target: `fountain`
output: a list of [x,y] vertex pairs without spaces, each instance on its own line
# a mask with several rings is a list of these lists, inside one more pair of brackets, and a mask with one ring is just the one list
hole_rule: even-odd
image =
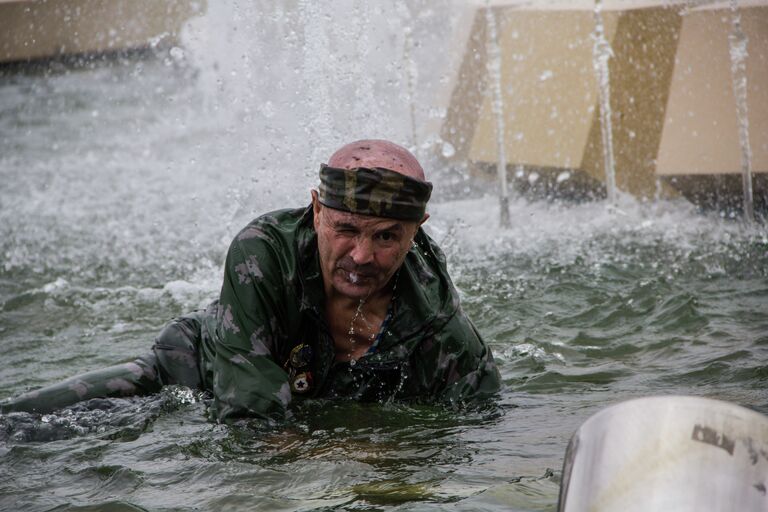
[[[505,158],[511,169],[523,166],[525,174],[515,183],[519,190],[540,197],[607,197],[613,204],[617,190],[647,201],[683,195],[699,207],[717,209],[729,215],[741,210],[749,220],[749,188],[753,181],[755,209],[765,210],[764,176],[768,158],[763,141],[768,134],[765,94],[757,83],[768,78],[761,63],[768,51],[768,35],[764,31],[767,6],[759,1],[739,8],[743,37],[739,33],[735,8],[719,3],[691,6],[681,2],[648,3],[590,2],[572,4],[534,3],[495,8],[502,59],[503,118],[515,120],[514,134],[505,139]],[[490,27],[485,15],[478,9],[461,68],[472,72],[459,71],[454,95],[442,134],[456,149],[454,160],[468,162],[472,175],[482,178],[500,163],[492,132],[497,124],[492,68],[479,78],[480,67],[471,68],[473,61],[485,62],[492,57],[476,41]],[[733,178],[744,175],[749,161],[753,180],[743,179],[737,190]],[[740,52],[744,37],[750,39],[750,52]],[[559,182],[555,179],[564,172],[572,178]],[[535,186],[528,186],[529,176],[538,176]],[[754,154],[747,159],[747,144]]]
[[36,0],[2,0],[0,4],[0,63],[23,62],[43,58],[74,58],[78,56],[173,47],[179,43],[181,30],[186,21],[205,12],[205,0],[164,0],[160,1],[142,0],[129,1],[121,0],[60,0],[54,3]]
[[750,221],[754,221],[754,209],[752,175],[752,153],[750,145],[747,94],[746,58],[748,54],[748,42],[741,25],[741,17],[736,0],[731,0],[730,5],[732,29],[729,35],[731,66],[731,70],[733,77],[733,87],[737,110],[739,133],[743,195],[743,209],[745,217]]
[[501,54],[499,46],[495,18],[492,8],[488,5],[485,10],[488,27],[488,68],[493,94],[493,104],[492,111],[496,122],[497,160],[497,172],[499,187],[500,227],[508,227],[510,222],[509,215],[509,195],[507,181],[507,168],[505,150],[505,140],[506,135],[503,103],[501,85]]
[[608,62],[613,53],[610,45],[605,36],[605,29],[602,14],[602,0],[596,0],[594,10],[595,27],[593,53],[593,64],[599,86],[599,102],[600,122],[605,174],[605,183],[608,203],[611,207],[616,205],[615,162],[614,163],[612,126],[611,114],[610,75]]
[[[171,386],[158,395],[87,403],[48,415],[0,414],[0,510],[101,509],[297,510],[386,508],[396,510],[544,510],[556,508],[566,445],[583,421],[612,403],[649,394],[715,397],[765,413],[768,239],[764,226],[700,210],[684,197],[688,178],[706,183],[714,171],[730,171],[722,180],[741,179],[739,128],[727,35],[732,31],[731,12],[716,5],[617,9],[615,1],[603,0],[600,12],[604,37],[614,53],[607,65],[617,207],[608,209],[599,81],[595,68],[595,2],[479,4],[404,0],[373,5],[359,0],[268,2],[221,0],[183,27],[179,46],[75,66],[59,62],[0,69],[0,399],[144,353],[167,320],[205,305],[220,293],[223,258],[234,235],[255,216],[272,209],[307,206],[319,166],[339,143],[362,137],[387,138],[411,145],[435,185],[425,229],[442,249],[463,308],[491,346],[505,385],[497,399],[474,407],[405,403],[300,402],[286,424],[265,424],[245,419],[232,425],[216,425],[206,417],[206,396]],[[765,6],[740,6],[740,23],[749,44],[744,70],[756,218],[764,201],[765,69],[751,63],[763,57]],[[496,223],[500,178],[509,178],[508,227]],[[567,192],[588,200],[559,200]]]

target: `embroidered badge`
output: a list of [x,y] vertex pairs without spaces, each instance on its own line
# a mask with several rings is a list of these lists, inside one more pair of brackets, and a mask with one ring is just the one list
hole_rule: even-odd
[[300,394],[305,393],[311,389],[312,380],[312,376],[311,372],[302,372],[294,376],[291,381],[291,388],[292,392]]
[[293,348],[289,356],[289,364],[294,368],[302,368],[306,366],[311,362],[312,356],[312,350],[310,346],[304,344],[300,344]]
[[301,394],[306,393],[312,389],[312,373],[306,369],[311,362],[313,353],[312,349],[309,345],[303,344],[299,344],[291,350],[288,359],[285,364],[286,369],[288,369],[288,375],[290,387],[293,393]]

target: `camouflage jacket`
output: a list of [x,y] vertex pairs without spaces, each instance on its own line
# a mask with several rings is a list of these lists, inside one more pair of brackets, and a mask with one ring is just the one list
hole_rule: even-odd
[[[231,243],[226,260],[224,280],[218,304],[212,305],[204,319],[200,361],[204,385],[214,393],[213,414],[221,421],[244,416],[282,418],[290,401],[299,397],[344,397],[360,400],[462,401],[491,395],[499,389],[500,378],[490,350],[460,308],[458,295],[447,274],[444,256],[435,243],[420,229],[399,273],[396,294],[390,309],[390,318],[373,349],[355,363],[335,362],[334,345],[324,317],[324,292],[311,209],[282,210],[261,216],[246,226]],[[295,384],[296,371],[290,368],[291,351],[300,346],[309,346],[311,354],[306,367],[312,378]]]

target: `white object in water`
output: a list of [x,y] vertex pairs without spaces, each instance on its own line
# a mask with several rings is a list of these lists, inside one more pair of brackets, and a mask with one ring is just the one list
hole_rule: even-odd
[[590,417],[575,433],[566,452],[558,511],[562,512],[593,511],[648,512],[655,511],[732,511],[747,512],[768,510],[768,417],[754,411],[729,403],[698,397],[667,396],[635,399],[612,406]]

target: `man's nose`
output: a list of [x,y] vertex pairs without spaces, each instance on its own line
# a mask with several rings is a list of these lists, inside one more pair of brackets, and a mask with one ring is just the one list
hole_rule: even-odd
[[356,265],[364,265],[373,261],[374,252],[373,241],[366,237],[360,237],[356,239],[355,244],[350,254],[351,257]]

